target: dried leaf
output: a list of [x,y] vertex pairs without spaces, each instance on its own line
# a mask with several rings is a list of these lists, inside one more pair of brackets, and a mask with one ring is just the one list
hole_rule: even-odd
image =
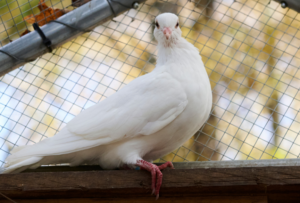
[[40,11],[47,10],[49,8],[44,2],[44,0],[40,0],[39,5],[38,3],[38,7]]
[[24,20],[28,23],[31,24],[35,23],[36,19],[35,21],[35,18],[33,14],[31,14],[25,17],[24,16]]
[[77,7],[79,7],[85,4],[86,3],[87,3],[92,0],[72,0],[72,6]]
[[44,0],[40,0],[38,7],[40,11],[40,14],[36,15],[31,14],[25,17],[24,18],[25,21],[30,24],[37,22],[39,26],[42,26],[53,20],[54,20],[67,13],[67,11],[62,9],[63,10],[58,9],[54,9],[50,7],[47,6],[44,2]]
[[27,29],[21,34],[21,37],[31,32]]

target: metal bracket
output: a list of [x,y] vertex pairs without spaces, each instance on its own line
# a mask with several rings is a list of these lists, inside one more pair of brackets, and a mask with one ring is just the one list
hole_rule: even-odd
[[298,12],[300,12],[300,1],[298,0],[273,0],[280,3],[282,8],[286,8],[287,7],[294,10]]
[[40,28],[38,24],[36,23],[34,23],[33,26],[34,30],[37,31],[38,35],[39,34],[43,41],[43,43],[47,48],[50,53],[52,52],[52,46],[51,48],[52,43],[50,39],[48,39]]

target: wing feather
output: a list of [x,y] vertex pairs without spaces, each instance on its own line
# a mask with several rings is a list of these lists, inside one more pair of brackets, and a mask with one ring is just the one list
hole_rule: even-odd
[[162,73],[153,77],[149,74],[136,79],[115,94],[81,113],[67,124],[58,134],[51,138],[42,141],[32,146],[17,149],[13,151],[12,155],[7,158],[8,165],[13,164],[22,158],[33,156],[45,156],[66,154],[91,148],[97,146],[112,143],[120,140],[125,137],[128,138],[140,135],[148,136],[162,129],[176,118],[185,108],[187,104],[187,98],[185,93],[179,82],[174,79],[167,73]]
[[105,137],[109,137],[114,141],[118,140],[126,135],[126,137],[132,137],[138,135],[150,135],[160,130],[174,120],[185,108],[187,104],[187,97],[181,85],[170,74],[163,72],[153,77],[150,76],[138,78],[126,86],[117,93],[88,109],[83,112],[68,123],[67,127],[69,131],[86,139],[100,139]]

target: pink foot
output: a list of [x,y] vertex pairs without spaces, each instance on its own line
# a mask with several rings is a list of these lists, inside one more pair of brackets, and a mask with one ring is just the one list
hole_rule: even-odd
[[142,168],[140,169],[146,170],[150,172],[152,177],[152,187],[151,185],[152,190],[152,194],[155,194],[157,200],[159,197],[159,192],[162,182],[163,173],[159,170],[165,169],[167,167],[174,169],[173,165],[171,162],[167,162],[159,166],[156,165],[143,160],[138,160],[136,165],[140,167]]

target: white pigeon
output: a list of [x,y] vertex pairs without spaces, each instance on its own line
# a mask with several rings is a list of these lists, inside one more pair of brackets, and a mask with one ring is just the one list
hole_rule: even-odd
[[33,169],[47,164],[70,163],[70,166],[77,166],[81,164],[98,164],[104,169],[112,169],[125,166],[138,166],[142,169],[150,171],[152,176],[152,191],[158,197],[162,179],[161,170],[169,166],[173,168],[172,162],[168,162],[158,167],[151,162],[171,152],[179,147],[198,131],[208,117],[212,106],[212,96],[210,82],[198,50],[190,43],[181,37],[178,18],[174,13],[164,13],[156,17],[154,35],[158,42],[158,58],[156,68],[150,73],[137,78],[119,91],[103,101],[85,110],[68,123],[59,133],[34,145],[17,147],[12,150],[2,173],[16,173],[28,169]]

